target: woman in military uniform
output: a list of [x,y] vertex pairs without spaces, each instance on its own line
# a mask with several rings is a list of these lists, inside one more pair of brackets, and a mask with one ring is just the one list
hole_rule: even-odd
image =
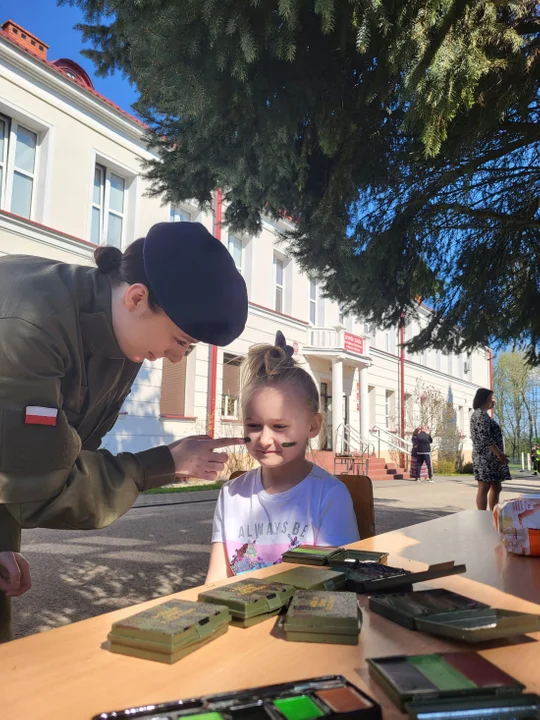
[[179,363],[191,344],[199,341],[226,346],[242,333],[247,317],[247,295],[245,283],[226,248],[199,223],[160,223],[122,252],[114,248],[98,248],[95,253],[97,268],[70,265],[37,257],[11,255],[0,258],[0,641],[10,640],[10,598],[22,594],[31,586],[28,564],[20,553],[21,528],[97,529],[105,527],[128,510],[141,492],[174,481],[175,476],[216,477],[222,470],[228,455],[215,449],[245,442],[241,439],[212,440],[205,436],[192,437],[141,452],[113,454],[99,449],[103,436],[112,428],[143,361],[164,358]]

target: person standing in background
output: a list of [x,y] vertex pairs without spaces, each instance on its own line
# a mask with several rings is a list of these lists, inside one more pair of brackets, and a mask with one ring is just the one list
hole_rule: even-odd
[[531,449],[531,462],[533,470],[533,474],[537,476],[540,465],[540,449],[535,443]]
[[416,429],[412,436],[413,448],[413,452],[416,458],[416,469],[415,478],[418,483],[420,481],[422,466],[425,462],[428,475],[428,482],[433,482],[433,475],[431,457],[431,450],[432,438],[427,427],[423,426]]
[[481,388],[476,393],[473,403],[473,412],[470,419],[471,436],[473,447],[472,457],[474,476],[478,483],[477,500],[477,509],[486,511],[489,497],[489,509],[492,510],[498,502],[502,486],[502,481],[511,479],[508,463],[508,458],[504,452],[503,436],[499,425],[488,413],[495,405],[493,390]]

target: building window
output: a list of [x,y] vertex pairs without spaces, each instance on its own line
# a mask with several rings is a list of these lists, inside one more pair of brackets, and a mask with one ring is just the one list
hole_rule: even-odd
[[191,222],[192,216],[190,212],[184,210],[180,207],[176,205],[172,204],[170,210],[170,222]]
[[387,429],[395,429],[395,392],[387,390],[385,394],[385,423]]
[[275,295],[275,310],[280,313],[283,313],[284,285],[284,261],[276,256],[275,255],[274,260]]
[[163,368],[161,388],[160,409],[161,416],[178,417],[183,417],[185,414],[185,396],[186,384],[187,356],[186,354],[180,362],[174,364],[165,358],[163,360]]
[[35,192],[38,138],[37,134],[13,120],[0,115],[0,207],[24,218],[31,218]]
[[121,249],[123,239],[125,222],[126,180],[102,165],[96,163],[94,175],[92,210],[91,241],[97,245],[111,245]]
[[405,411],[405,427],[412,427],[414,418],[414,401],[413,396],[409,393],[405,393],[404,397]]
[[316,326],[317,314],[317,283],[315,279],[310,279],[309,284],[309,319],[312,324]]
[[339,304],[338,307],[338,323],[343,326],[345,315],[343,305]]
[[228,242],[228,249],[235,263],[236,267],[241,274],[243,271],[243,244],[242,240],[234,236],[229,235]]
[[369,386],[368,389],[369,414],[369,421],[370,429],[376,425],[376,388],[373,386]]
[[223,361],[223,375],[222,394],[221,413],[223,418],[230,419],[239,419],[239,400],[240,378],[240,368],[243,358],[225,353]]

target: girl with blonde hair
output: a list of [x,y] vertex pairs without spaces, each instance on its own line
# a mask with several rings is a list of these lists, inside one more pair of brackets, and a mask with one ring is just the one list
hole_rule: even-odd
[[345,485],[322,468],[309,461],[306,456],[310,441],[319,435],[322,422],[319,393],[312,377],[294,361],[292,348],[286,344],[283,334],[278,331],[275,345],[252,346],[242,367],[241,403],[246,445],[251,456],[259,463],[259,467],[227,482],[221,490],[213,520],[212,546],[207,581],[212,582],[244,572],[279,563],[284,552],[300,544],[339,546],[359,540],[358,528],[350,495]]

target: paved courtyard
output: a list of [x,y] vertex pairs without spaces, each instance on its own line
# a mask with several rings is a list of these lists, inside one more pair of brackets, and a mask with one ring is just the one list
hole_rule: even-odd
[[[209,554],[212,518],[217,491],[142,496],[135,507],[110,527],[99,531],[61,531],[36,529],[23,532],[23,552],[32,564],[33,590],[14,601],[15,631],[17,637],[52,628],[200,584],[204,581]],[[433,484],[405,481],[382,481],[375,484],[376,526],[379,534],[466,509],[475,508],[475,484],[471,477],[438,478]],[[506,484],[505,494],[514,495],[523,492],[540,492],[540,479],[517,474],[514,480]]]

